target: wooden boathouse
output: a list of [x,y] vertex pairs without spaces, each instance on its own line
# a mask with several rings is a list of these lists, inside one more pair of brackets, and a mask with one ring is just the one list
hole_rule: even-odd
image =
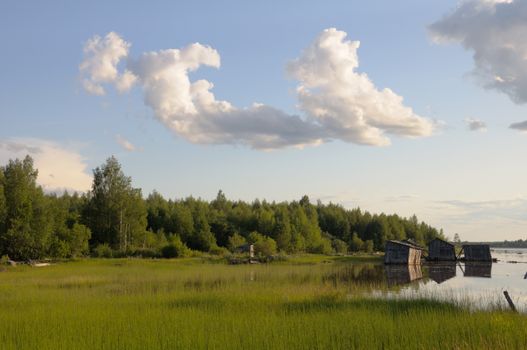
[[486,244],[471,244],[469,245],[463,245],[462,251],[464,255],[464,261],[471,262],[492,262],[492,257],[490,251],[490,246]]
[[428,261],[456,261],[455,247],[454,244],[448,242],[438,238],[436,238],[429,242],[428,247]]
[[411,242],[407,241],[402,241],[390,240],[386,242],[385,251],[384,264],[398,264],[413,265],[417,265],[421,264],[421,260],[422,256],[423,248]]

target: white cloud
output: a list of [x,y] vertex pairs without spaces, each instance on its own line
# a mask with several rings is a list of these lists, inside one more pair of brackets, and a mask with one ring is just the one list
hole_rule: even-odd
[[[212,91],[214,85],[206,80],[191,81],[189,73],[203,66],[220,67],[220,55],[211,47],[195,43],[181,49],[170,49],[144,53],[136,59],[128,58],[127,69],[121,76],[116,69],[118,61],[126,56],[130,45],[114,34],[102,44],[99,37],[91,38],[86,45],[89,56],[85,61],[97,61],[97,55],[110,56],[104,69],[87,69],[81,64],[81,72],[87,72],[88,92],[97,91],[90,84],[102,89],[102,83],[114,83],[119,90],[125,90],[137,81],[143,88],[145,104],[152,108],[157,119],[176,134],[194,143],[209,144],[242,144],[258,149],[272,149],[295,146],[315,145],[333,140],[378,146],[387,145],[390,141],[387,135],[393,135],[413,137],[430,135],[434,127],[432,122],[413,113],[411,109],[403,105],[403,99],[389,89],[377,90],[366,74],[354,72],[358,65],[357,51],[358,42],[345,41],[346,33],[331,28],[322,32],[312,45],[296,60],[289,64],[288,69],[292,77],[299,81],[298,92],[300,107],[305,113],[304,117],[289,114],[267,105],[257,104],[247,108],[237,108],[227,101],[217,100]],[[102,75],[99,70],[109,72]],[[93,63],[86,67],[94,67]]]
[[136,151],[137,149],[132,143],[120,135],[116,135],[116,142],[127,151],[132,152]]
[[356,72],[359,65],[357,50],[361,42],[355,41],[347,41],[345,32],[331,28],[323,31],[298,59],[288,64],[288,72],[300,82],[297,90],[301,109],[310,117],[322,125],[330,137],[350,142],[377,146],[388,145],[390,141],[386,134],[415,137],[432,135],[434,127],[430,121],[415,114],[411,108],[404,106],[402,97],[396,94],[389,88],[378,90],[366,74]]
[[37,181],[38,184],[48,191],[70,190],[83,192],[90,189],[92,178],[86,171],[87,165],[81,155],[72,149],[48,140],[15,138],[16,139],[0,140],[0,164],[5,165],[11,159],[17,158],[22,159],[28,154],[33,158],[35,168],[39,170]]
[[527,40],[527,0],[471,0],[462,2],[455,10],[429,27],[432,37],[438,42],[459,42],[466,49],[473,52],[475,67],[473,72],[485,88],[495,89],[506,94],[516,103],[527,103]]
[[467,125],[467,128],[471,131],[486,131],[487,129],[486,123],[478,119],[472,118],[466,118],[465,121]]
[[84,47],[84,59],[79,66],[83,86],[87,92],[96,95],[104,95],[105,91],[102,85],[104,83],[115,83],[119,92],[124,92],[130,89],[136,80],[135,76],[130,72],[126,70],[123,74],[119,74],[117,66],[121,60],[127,57],[131,45],[122,39],[119,35],[114,32],[110,32],[103,38],[96,36],[87,41]]

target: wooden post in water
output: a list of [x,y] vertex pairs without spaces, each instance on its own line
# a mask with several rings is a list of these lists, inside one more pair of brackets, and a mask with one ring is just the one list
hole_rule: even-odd
[[509,295],[508,291],[504,291],[503,293],[510,307],[513,312],[517,312],[517,310],[510,296]]

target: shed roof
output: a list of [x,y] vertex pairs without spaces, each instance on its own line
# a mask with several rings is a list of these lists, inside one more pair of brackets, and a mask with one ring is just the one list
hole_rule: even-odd
[[443,242],[452,246],[456,246],[454,244],[444,240],[440,238],[435,238],[431,241],[437,240]]
[[405,246],[416,249],[423,250],[424,250],[424,248],[416,244],[414,244],[410,242],[406,241],[389,240],[386,242],[389,242],[400,245]]

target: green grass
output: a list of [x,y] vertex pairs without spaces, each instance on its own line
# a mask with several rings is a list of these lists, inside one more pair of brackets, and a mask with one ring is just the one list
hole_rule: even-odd
[[459,306],[427,300],[402,301],[369,299],[363,296],[370,290],[386,288],[383,282],[373,273],[375,265],[369,263],[353,264],[338,258],[305,256],[293,258],[291,263],[228,266],[224,264],[212,264],[202,259],[160,260],[90,260],[58,264],[46,268],[16,267],[0,273],[0,349],[243,349],[495,349],[523,349],[527,343],[527,317],[502,311],[486,312],[471,312]]

